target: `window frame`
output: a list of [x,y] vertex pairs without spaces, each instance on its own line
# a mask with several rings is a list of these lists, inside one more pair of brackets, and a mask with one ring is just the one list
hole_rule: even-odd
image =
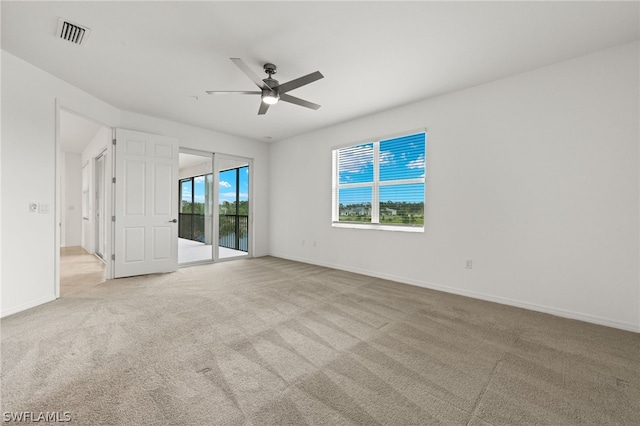
[[[427,147],[427,129],[423,128],[412,131],[402,132],[382,137],[372,138],[364,141],[336,146],[332,147],[332,227],[341,228],[366,229],[424,233],[424,220],[422,225],[398,224],[380,223],[380,203],[379,196],[381,187],[406,184],[424,184],[423,203],[423,218],[426,210],[426,185],[427,179],[426,175]],[[424,157],[425,165],[424,177],[418,178],[400,179],[380,181],[380,142],[424,133],[425,137]],[[373,144],[373,178],[372,182],[340,183],[338,163],[338,154],[340,149],[357,146],[367,144]],[[339,190],[350,188],[368,188],[372,188],[371,213],[371,222],[352,222],[339,220]]]

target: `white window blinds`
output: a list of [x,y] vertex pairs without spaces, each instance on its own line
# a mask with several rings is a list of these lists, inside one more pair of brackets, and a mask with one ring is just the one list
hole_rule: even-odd
[[372,224],[405,227],[424,227],[426,138],[426,132],[414,134],[341,148],[333,151],[334,160],[333,199],[333,223]]

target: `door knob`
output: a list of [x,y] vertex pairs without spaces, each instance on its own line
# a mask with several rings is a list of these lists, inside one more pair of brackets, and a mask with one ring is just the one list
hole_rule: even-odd
[[174,223],[177,223],[179,221],[176,219],[174,219],[168,222]]

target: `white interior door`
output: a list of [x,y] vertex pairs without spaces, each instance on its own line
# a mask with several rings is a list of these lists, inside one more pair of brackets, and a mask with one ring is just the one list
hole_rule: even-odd
[[178,262],[177,240],[178,236],[178,183],[179,153],[178,140],[168,137],[121,129],[116,129],[115,164],[115,189],[114,256],[114,278],[155,273],[176,271]]

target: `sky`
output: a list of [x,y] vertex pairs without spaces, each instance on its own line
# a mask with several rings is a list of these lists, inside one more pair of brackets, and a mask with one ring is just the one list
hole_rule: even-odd
[[[205,203],[205,176],[198,176],[194,178],[194,201],[198,203]],[[182,200],[191,201],[191,187],[192,189],[191,181],[185,181],[181,183],[181,188]]]
[[[220,202],[227,201],[234,202],[236,197],[236,169],[232,169],[226,171],[220,172],[219,179],[219,194]],[[248,200],[248,192],[249,190],[248,185],[249,171],[248,167],[244,167],[240,169],[239,178],[240,176],[240,201]]]
[[[380,201],[413,202],[424,201],[424,184],[408,184],[384,186],[384,182],[399,179],[425,178],[426,133],[418,133],[418,134],[380,141],[379,167],[380,193]],[[360,145],[339,149],[339,166],[338,175],[340,184],[373,182],[374,143],[366,143]],[[344,205],[358,203],[371,203],[372,187],[359,187],[357,188],[345,188],[339,189],[339,202]]]

